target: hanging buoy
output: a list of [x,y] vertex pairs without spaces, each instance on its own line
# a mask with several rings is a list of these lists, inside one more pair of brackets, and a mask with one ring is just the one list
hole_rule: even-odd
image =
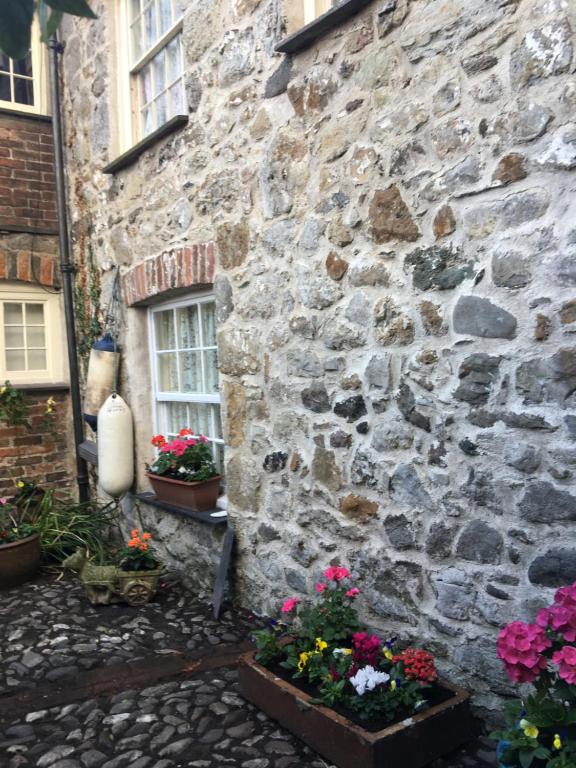
[[98,414],[104,402],[114,389],[120,357],[116,343],[110,333],[105,333],[103,337],[94,343],[91,350],[85,391],[83,415],[84,419],[96,433],[98,422]]
[[134,477],[133,438],[133,422],[130,408],[120,396],[114,393],[105,400],[98,414],[98,436],[97,441],[99,486],[109,495],[116,498],[124,494],[131,488]]

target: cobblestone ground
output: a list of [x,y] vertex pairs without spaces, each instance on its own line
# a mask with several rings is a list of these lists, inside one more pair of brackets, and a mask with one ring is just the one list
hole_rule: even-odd
[[[256,623],[251,615],[225,611],[218,623],[212,618],[209,606],[174,582],[152,604],[139,609],[124,606],[90,607],[76,581],[47,578],[0,595],[0,768],[241,768],[331,768],[329,764],[240,697],[234,665],[183,675],[166,682],[99,695],[78,697],[87,678],[95,675],[113,685],[116,672],[129,662],[159,673],[168,657],[192,656],[213,647],[213,656],[227,646],[236,646],[249,636]],[[467,750],[436,762],[433,768],[493,768],[492,748],[483,739]],[[58,706],[38,705],[49,701],[53,690]],[[20,696],[25,699],[15,707],[10,703]]]

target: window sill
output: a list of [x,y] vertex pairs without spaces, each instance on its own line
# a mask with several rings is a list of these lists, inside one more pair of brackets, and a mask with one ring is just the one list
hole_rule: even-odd
[[11,385],[14,389],[27,392],[66,392],[70,389],[69,384],[61,382],[53,383],[19,383],[11,382]]
[[276,46],[275,51],[282,53],[294,53],[302,50],[309,46],[317,39],[348,19],[369,4],[373,0],[345,0],[339,5],[331,9],[316,19],[284,39]]
[[106,166],[101,171],[106,174],[113,174],[135,162],[139,156],[161,139],[179,129],[188,123],[188,115],[176,115],[168,121]]
[[[213,518],[210,511],[206,512],[197,512],[163,502],[158,501],[154,493],[148,492],[134,494],[135,498],[141,502],[169,512],[173,514],[189,518],[213,526],[226,525],[228,520],[227,516]],[[220,512],[223,510],[216,508],[211,511]]]
[[6,107],[0,107],[0,116],[5,115],[3,116],[27,119],[40,122],[51,123],[53,118],[49,115],[47,115],[36,112],[21,111],[17,109],[13,109]]

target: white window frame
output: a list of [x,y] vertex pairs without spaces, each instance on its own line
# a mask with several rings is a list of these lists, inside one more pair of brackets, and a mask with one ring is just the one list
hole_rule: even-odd
[[[215,297],[213,291],[203,291],[179,300],[167,301],[150,307],[148,311],[148,328],[151,374],[153,402],[153,424],[154,434],[160,432],[166,435],[167,429],[160,423],[159,414],[159,404],[164,402],[210,404],[218,405],[221,413],[221,399],[220,388],[217,393],[209,394],[164,392],[159,389],[156,341],[156,332],[154,318],[157,313],[193,305],[198,305],[215,302]],[[210,442],[225,447],[224,439],[214,437],[217,433],[213,411],[211,417],[211,429]],[[204,358],[201,353],[202,376],[204,380]],[[202,342],[202,323],[199,317],[199,331]],[[195,425],[182,424],[181,427],[190,427]],[[212,349],[202,345],[200,349]],[[166,353],[171,350],[161,350]]]
[[0,99],[0,108],[24,113],[48,115],[49,111],[48,86],[47,75],[47,59],[46,50],[40,40],[40,35],[37,21],[35,20],[32,27],[31,44],[32,72],[32,78],[34,93],[34,105],[28,105]]
[[303,6],[304,25],[310,23],[333,7],[334,3],[332,0],[302,0]]
[[[50,292],[36,286],[14,282],[0,282],[0,380],[2,384],[7,379],[14,385],[27,384],[61,383],[64,379],[64,367],[63,352],[65,336],[59,294]],[[4,303],[21,303],[19,302],[40,303],[44,306],[47,366],[45,370],[9,371],[6,368],[4,326]]]
[[[118,153],[123,153],[132,147],[145,137],[142,129],[140,117],[140,73],[145,66],[183,30],[183,14],[161,38],[135,62],[132,61],[132,40],[130,32],[130,15],[129,0],[120,0],[117,28],[117,59],[116,66],[118,73],[117,96],[117,102],[119,106],[119,142]],[[183,104],[181,114],[185,114],[184,51],[182,47],[181,53],[183,65],[182,72]]]

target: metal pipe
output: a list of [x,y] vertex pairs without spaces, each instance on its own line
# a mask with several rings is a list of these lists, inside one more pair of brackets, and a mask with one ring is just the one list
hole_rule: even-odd
[[80,502],[89,501],[89,479],[86,462],[79,452],[79,446],[84,440],[84,429],[83,424],[74,311],[73,285],[72,278],[74,270],[70,257],[66,196],[64,173],[63,138],[59,80],[59,56],[63,50],[62,44],[53,35],[48,44],[50,59],[50,82],[56,189],[59,236],[60,269],[62,276],[62,283],[64,302],[70,382],[76,461],[76,477]]

